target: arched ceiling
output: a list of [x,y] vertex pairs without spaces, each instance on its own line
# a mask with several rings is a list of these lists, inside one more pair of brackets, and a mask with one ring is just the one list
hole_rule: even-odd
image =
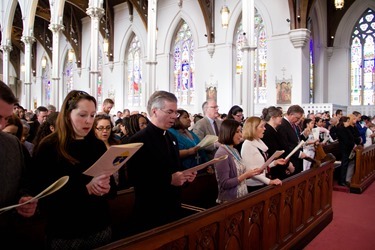
[[[81,19],[87,17],[86,10],[88,7],[88,0],[66,0],[64,9],[63,20],[64,29],[63,33],[69,42],[75,53],[78,67],[81,65],[81,56],[82,28]],[[148,0],[104,0],[103,2],[105,13],[100,22],[100,31],[102,36],[106,37],[106,29],[109,42],[109,60],[113,60],[113,46],[114,6],[127,2],[129,9],[129,15],[133,16],[134,9],[139,14],[146,28],[147,28],[147,22]],[[37,40],[44,48],[51,60],[52,54],[52,32],[48,29],[51,17],[49,0],[38,0],[38,5],[36,10],[36,14],[34,26],[34,35]],[[307,28],[308,15],[313,5],[316,0],[288,0],[291,18],[290,24],[292,29]],[[11,53],[11,61],[17,70],[19,67],[19,57],[20,51],[24,51],[24,46],[21,40],[23,30],[22,15],[20,7],[18,5],[15,13],[12,30],[12,39],[13,50]],[[327,0],[328,22],[327,46],[333,46],[333,39],[330,37],[335,33],[339,23],[344,14],[355,0],[346,0],[344,8],[339,11],[335,10],[333,0]],[[214,43],[214,38],[215,0],[198,0],[202,13],[204,17],[207,37],[209,43]],[[176,4],[183,4],[183,0],[176,0]],[[37,50],[34,42],[35,47],[33,51]],[[35,68],[35,61],[32,66]]]

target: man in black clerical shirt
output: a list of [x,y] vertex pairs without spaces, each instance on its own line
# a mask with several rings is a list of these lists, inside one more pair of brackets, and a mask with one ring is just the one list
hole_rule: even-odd
[[186,181],[190,182],[195,179],[196,173],[190,174],[185,174],[181,172],[182,168],[180,162],[177,141],[173,135],[167,131],[174,123],[178,116],[177,109],[177,98],[171,93],[164,91],[156,91],[150,98],[148,102],[147,109],[150,116],[150,122],[146,128],[133,135],[130,139],[129,143],[141,142],[144,144],[137,153],[131,158],[127,164],[129,178],[134,185],[135,195],[135,208],[134,206],[136,231],[142,231],[174,221],[181,217],[181,204],[180,199],[181,187]]

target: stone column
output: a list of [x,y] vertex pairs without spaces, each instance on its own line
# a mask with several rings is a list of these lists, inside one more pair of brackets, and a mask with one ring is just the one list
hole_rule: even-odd
[[305,46],[308,44],[310,37],[310,30],[302,28],[300,29],[294,29],[289,32],[289,36],[290,40],[293,45],[296,52],[294,54],[296,58],[290,58],[294,63],[293,80],[292,99],[292,103],[309,103],[309,50],[309,46]]
[[157,0],[153,0],[148,2],[148,24],[147,29],[148,33],[147,40],[147,50],[146,73],[147,71],[146,78],[146,83],[147,85],[146,90],[147,90],[146,94],[146,98],[145,102],[147,103],[147,100],[156,89],[156,63],[157,65],[156,56],[156,31],[157,25],[156,27],[157,13]]
[[91,41],[90,39],[91,47],[90,80],[90,89],[91,95],[95,97],[98,101],[97,85],[98,81],[98,58],[99,50],[98,48],[100,20],[101,18],[104,14],[104,9],[100,6],[95,6],[96,4],[100,4],[96,2],[98,1],[91,1],[90,0],[91,4],[89,7],[86,12],[91,18]]
[[31,60],[32,50],[32,44],[37,40],[32,36],[22,36],[21,41],[24,43],[25,47],[25,79],[24,83],[25,85],[25,89],[26,103],[28,107],[32,107],[31,98],[31,88],[32,80],[31,82],[32,66]]
[[61,87],[60,86],[60,66],[59,62],[60,48],[60,42],[59,42],[61,31],[63,31],[65,27],[61,24],[57,23],[50,23],[49,28],[52,32],[53,37],[52,42],[53,42],[52,51],[52,87],[51,104],[56,105],[54,106],[59,107],[61,106],[59,102],[59,95]]
[[247,1],[242,1],[242,9],[243,7],[242,16],[242,22],[244,34],[246,43],[243,45],[242,49],[244,53],[243,58],[242,86],[242,107],[244,111],[245,117],[248,116],[249,117],[254,115],[254,66],[254,57],[256,48],[254,38],[254,23],[255,25],[254,16],[255,12],[254,7],[254,0],[249,0]]
[[10,61],[9,57],[11,50],[12,52],[12,47],[9,40],[6,41],[8,42],[4,45],[1,45],[0,48],[3,52],[3,82],[8,85],[9,85],[9,65]]

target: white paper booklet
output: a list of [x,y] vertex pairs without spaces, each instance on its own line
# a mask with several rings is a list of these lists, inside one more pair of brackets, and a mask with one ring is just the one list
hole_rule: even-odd
[[202,148],[207,147],[213,144],[218,141],[218,136],[214,135],[207,135],[196,145],[199,146]]
[[228,155],[223,155],[223,156],[216,158],[213,159],[207,162],[196,166],[192,168],[187,169],[181,172],[185,173],[183,174],[188,174],[194,172],[196,172],[207,167],[209,167],[208,166],[221,161],[227,159]]
[[141,147],[144,143],[130,143],[132,144],[115,145],[111,146],[91,167],[84,172],[84,174],[95,177],[101,175],[106,174],[111,175],[120,169]]
[[314,139],[315,140],[319,140],[320,139],[319,136],[320,132],[319,128],[313,128],[312,131]]
[[42,191],[37,195],[33,197],[29,200],[23,203],[9,206],[5,207],[0,209],[0,213],[4,212],[13,208],[15,208],[29,203],[38,199],[40,199],[49,195],[57,191],[61,188],[68,182],[69,178],[69,176],[64,176],[60,178],[52,184]]
[[299,148],[303,146],[305,142],[306,141],[301,140],[299,144],[295,147],[285,159],[287,160],[288,159],[298,150],[299,150]]
[[272,161],[276,159],[280,156],[286,151],[282,150],[278,150],[280,151],[275,151],[273,155],[261,166],[261,170],[262,168],[263,170],[272,163]]

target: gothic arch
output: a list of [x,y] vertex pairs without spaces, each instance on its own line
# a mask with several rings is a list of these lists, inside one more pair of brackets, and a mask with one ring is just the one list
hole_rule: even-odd
[[346,13],[342,19],[339,25],[335,36],[334,47],[341,47],[349,49],[350,47],[350,43],[351,39],[350,39],[353,29],[357,22],[359,17],[369,8],[375,10],[375,2],[372,0],[363,0],[361,1],[355,1],[350,8]]

